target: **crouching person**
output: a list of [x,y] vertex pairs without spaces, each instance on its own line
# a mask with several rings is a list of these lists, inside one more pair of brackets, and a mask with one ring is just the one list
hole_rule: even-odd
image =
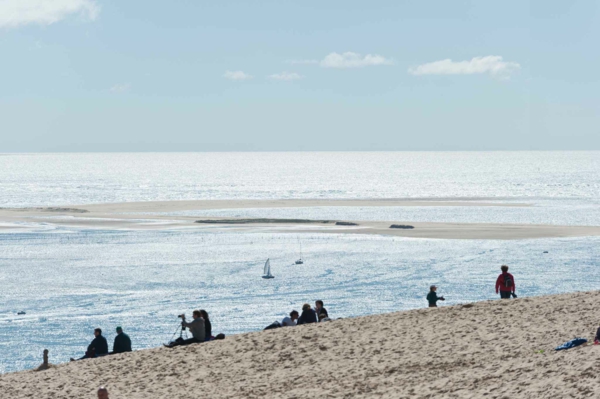
[[194,343],[200,343],[205,341],[206,335],[205,325],[204,320],[201,316],[201,312],[198,310],[193,310],[193,319],[190,323],[186,322],[185,315],[181,315],[182,321],[182,328],[188,328],[192,334],[192,338],[184,339],[180,338],[164,346],[171,347],[193,344]]

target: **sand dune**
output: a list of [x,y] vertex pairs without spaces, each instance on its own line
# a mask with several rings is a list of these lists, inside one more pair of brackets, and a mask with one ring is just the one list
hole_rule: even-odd
[[29,371],[0,375],[1,398],[93,398],[95,390],[100,384],[108,387],[112,398],[144,399],[149,398],[405,398],[591,398],[599,396],[598,369],[600,362],[600,346],[591,345],[557,353],[553,347],[576,336],[592,339],[600,319],[600,291],[501,301],[493,301],[340,320],[325,323],[230,336],[224,340],[173,349],[160,348],[60,365],[41,372]]

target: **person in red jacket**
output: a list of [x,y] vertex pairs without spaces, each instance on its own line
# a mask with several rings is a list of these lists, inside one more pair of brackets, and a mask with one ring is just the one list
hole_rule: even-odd
[[502,265],[501,267],[502,273],[498,277],[496,283],[495,290],[496,288],[496,293],[500,292],[500,297],[503,299],[510,299],[512,294],[514,297],[515,289],[515,283],[514,278],[512,274],[508,273],[508,269],[509,269],[507,265]]

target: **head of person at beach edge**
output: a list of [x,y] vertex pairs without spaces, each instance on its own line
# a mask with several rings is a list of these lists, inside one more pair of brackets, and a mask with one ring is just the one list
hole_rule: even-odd
[[109,395],[108,390],[104,387],[100,387],[97,392],[97,395],[98,399],[109,399]]

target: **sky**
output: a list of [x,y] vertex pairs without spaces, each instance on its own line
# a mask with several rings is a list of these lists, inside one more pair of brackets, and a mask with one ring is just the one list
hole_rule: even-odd
[[600,150],[600,5],[597,1],[519,0],[492,1],[439,0],[389,1],[183,0],[169,2],[152,0],[0,0],[0,152],[123,151],[376,151],[433,150]]

